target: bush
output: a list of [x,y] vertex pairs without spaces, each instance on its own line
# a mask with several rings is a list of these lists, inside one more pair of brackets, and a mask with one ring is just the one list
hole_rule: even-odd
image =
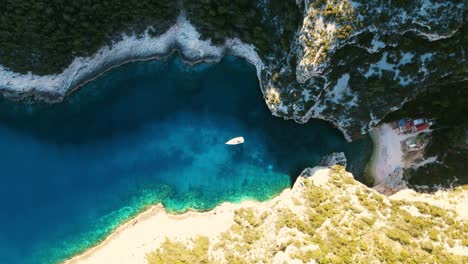
[[390,228],[392,229],[388,229],[386,232],[387,237],[402,244],[410,244],[411,242],[410,238],[406,233],[401,230],[397,228]]
[[167,239],[163,243],[160,248],[155,251],[151,253],[147,254],[147,260],[149,264],[160,264],[173,263],[188,264],[197,263],[202,264],[209,263],[208,251],[209,243],[209,239],[206,237],[197,237],[194,242],[192,249],[188,249],[183,243],[177,242],[173,242]]
[[25,73],[29,71],[38,74],[46,74],[57,73],[69,65],[76,56],[89,56],[95,53],[98,49],[116,39],[123,33],[130,31],[140,35],[148,26],[154,26],[153,34],[157,34],[167,29],[174,23],[179,12],[176,1],[168,0],[153,1],[149,0],[136,0],[118,1],[98,0],[94,1],[84,0],[67,1],[59,0],[29,0],[15,1],[10,0],[1,2],[0,15],[0,64],[18,72]]

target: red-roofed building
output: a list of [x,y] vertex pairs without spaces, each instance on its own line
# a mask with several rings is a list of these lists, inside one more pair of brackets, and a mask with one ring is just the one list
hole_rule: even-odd
[[415,119],[410,121],[411,125],[411,131],[414,133],[425,130],[429,127],[425,119]]

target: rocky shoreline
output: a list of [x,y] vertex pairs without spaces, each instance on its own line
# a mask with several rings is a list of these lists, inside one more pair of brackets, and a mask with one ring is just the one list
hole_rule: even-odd
[[223,46],[213,46],[210,41],[202,41],[199,34],[182,13],[177,19],[177,23],[164,33],[157,37],[151,37],[147,31],[143,36],[123,36],[121,40],[112,45],[101,48],[95,55],[85,58],[76,58],[71,65],[60,74],[40,76],[32,74],[19,74],[0,66],[0,92],[6,97],[13,100],[22,100],[31,96],[34,100],[55,103],[62,101],[66,96],[86,83],[93,80],[105,72],[126,63],[134,61],[140,61],[165,58],[177,51],[185,63],[192,65],[203,62],[210,63],[219,61],[224,55],[233,55],[245,59],[256,67],[257,75],[260,80],[260,73],[264,66],[262,61],[256,52],[253,45],[246,44],[237,39],[227,39]]

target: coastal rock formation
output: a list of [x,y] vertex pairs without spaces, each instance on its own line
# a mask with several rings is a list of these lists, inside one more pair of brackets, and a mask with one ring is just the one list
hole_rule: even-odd
[[190,212],[183,215],[172,216],[159,207],[154,207],[121,227],[100,245],[66,263],[108,263],[118,259],[121,263],[174,263],[175,259],[193,263],[259,263],[310,263],[318,260],[336,263],[353,263],[359,260],[368,263],[393,263],[414,261],[420,263],[466,263],[468,259],[468,243],[466,236],[468,229],[468,190],[466,186],[434,194],[419,194],[407,189],[389,197],[384,196],[358,182],[341,166],[307,168],[307,178],[299,177],[293,187],[268,202],[244,202],[240,204],[223,204],[208,212],[202,213]]
[[329,155],[323,156],[318,166],[328,167],[336,165],[344,166],[342,167],[346,168],[347,164],[347,160],[345,154],[342,152],[336,153],[336,152]]

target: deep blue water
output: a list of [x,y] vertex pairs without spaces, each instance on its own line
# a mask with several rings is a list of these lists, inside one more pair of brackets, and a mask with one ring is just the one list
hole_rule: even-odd
[[[202,64],[192,67],[185,65],[176,56],[166,60],[129,63],[108,72],[71,95],[62,103],[53,105],[10,102],[0,98],[0,263],[19,264],[54,263],[79,252],[101,240],[115,227],[150,204],[162,202],[169,211],[179,212],[192,208],[202,210],[209,209],[224,201],[238,202],[243,199],[265,200],[270,198],[289,186],[303,168],[316,165],[322,156],[337,151],[344,151],[348,158],[349,168],[359,178],[372,150],[371,141],[367,138],[348,144],[337,130],[322,121],[313,120],[304,125],[273,117],[264,103],[253,66],[237,58],[229,57],[217,64]],[[246,141],[242,146],[226,146],[224,142],[236,136],[244,136]]]

